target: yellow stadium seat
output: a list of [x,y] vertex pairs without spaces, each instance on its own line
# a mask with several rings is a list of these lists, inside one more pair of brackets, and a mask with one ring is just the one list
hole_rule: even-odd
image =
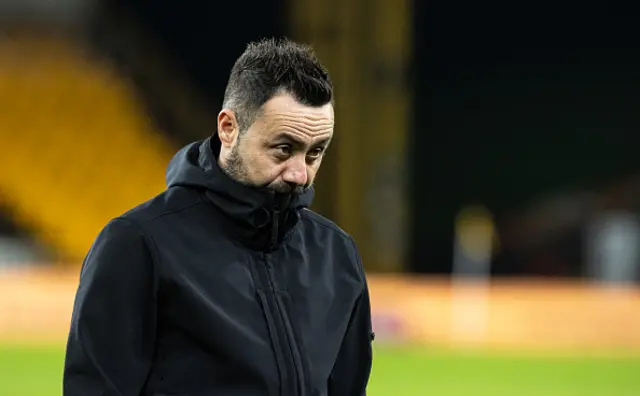
[[154,131],[142,109],[136,101],[134,91],[104,63],[89,58],[76,46],[62,39],[19,37],[9,45],[0,45],[0,117],[0,199],[9,209],[16,222],[58,252],[61,260],[78,263],[86,253],[98,232],[109,219],[150,198],[164,189],[165,168],[175,149],[161,134]]

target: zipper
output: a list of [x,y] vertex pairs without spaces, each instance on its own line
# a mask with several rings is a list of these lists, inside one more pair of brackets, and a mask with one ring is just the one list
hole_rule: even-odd
[[279,334],[278,327],[272,318],[274,318],[272,304],[269,303],[269,299],[265,290],[258,290],[257,294],[258,294],[263,309],[270,337],[275,353],[275,357],[279,380],[280,396],[288,396],[290,392],[285,387],[288,382],[289,384],[289,373],[286,367],[286,363],[287,359],[282,352],[283,351],[281,338]]
[[273,210],[272,215],[272,223],[270,239],[269,250],[270,252],[274,250],[275,250],[276,246],[277,246],[279,230],[279,222],[280,212],[277,208]]
[[276,309],[272,309],[276,317],[279,343],[282,348],[282,354],[286,356],[284,360],[287,373],[286,377],[289,378],[289,383],[283,386],[287,391],[283,394],[290,395],[302,395],[299,385],[301,384],[295,357],[293,340],[287,328],[284,316],[283,307],[277,295],[273,273],[273,268],[268,255],[264,255],[264,259],[267,267],[267,276],[269,284],[269,291],[268,295],[271,305]]
[[275,306],[274,312],[277,316],[279,335],[278,339],[284,341],[279,343],[284,349],[283,353],[287,356],[285,363],[287,370],[291,375],[288,375],[291,381],[288,388],[291,390],[287,394],[303,396],[305,392],[303,388],[304,381],[302,377],[302,373],[299,368],[299,364],[300,357],[295,339],[291,331],[291,327],[287,325],[285,309],[277,294],[277,289],[274,277],[273,265],[270,259],[271,254],[276,250],[277,246],[279,233],[280,211],[276,205],[272,211],[272,219],[269,252],[263,254],[269,286],[268,288],[271,305]]

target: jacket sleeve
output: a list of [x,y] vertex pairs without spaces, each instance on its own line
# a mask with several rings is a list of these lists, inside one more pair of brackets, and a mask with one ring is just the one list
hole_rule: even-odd
[[374,334],[372,330],[369,290],[362,265],[358,256],[358,263],[362,278],[363,290],[353,309],[352,315],[335,364],[329,379],[328,390],[328,396],[365,396],[371,371],[373,358],[372,345]]
[[140,228],[135,224],[125,219],[114,219],[101,231],[84,260],[74,304],[64,366],[63,396],[140,396],[151,366],[155,340],[156,314],[155,280],[150,247]]

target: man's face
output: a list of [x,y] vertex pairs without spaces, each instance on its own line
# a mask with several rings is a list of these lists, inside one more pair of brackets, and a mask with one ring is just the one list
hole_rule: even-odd
[[334,121],[332,104],[327,104],[321,107],[312,107],[301,104],[288,94],[279,94],[265,103],[262,112],[252,125],[240,135],[235,116],[230,110],[223,110],[218,117],[218,129],[222,146],[220,156],[221,165],[230,176],[243,183],[259,187],[267,187],[279,192],[302,191],[312,185],[333,134]]

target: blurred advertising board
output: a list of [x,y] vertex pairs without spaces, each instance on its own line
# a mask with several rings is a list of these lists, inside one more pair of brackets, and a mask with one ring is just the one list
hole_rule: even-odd
[[[496,281],[482,284],[444,279],[370,275],[372,317],[377,344],[423,344],[437,346],[463,346],[500,348],[591,349],[608,349],[640,350],[640,288],[626,287],[604,287],[591,284],[529,279]],[[64,342],[67,334],[77,282],[77,273],[40,271],[0,272],[0,342]]]
[[369,280],[371,291],[374,330],[378,343],[403,343],[458,347],[484,347],[514,349],[522,348],[560,350],[608,350],[615,349],[640,351],[640,288],[604,286],[586,283],[528,279],[486,282],[460,281],[453,282],[447,279],[415,278],[370,275]]

